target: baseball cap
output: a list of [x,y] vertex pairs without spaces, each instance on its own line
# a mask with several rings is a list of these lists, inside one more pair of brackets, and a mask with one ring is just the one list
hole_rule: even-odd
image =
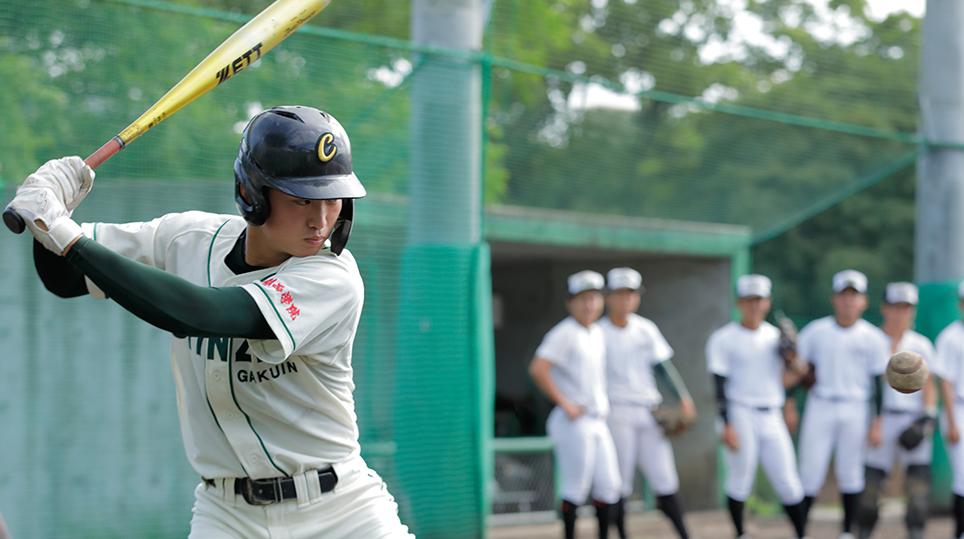
[[589,270],[585,270],[571,275],[567,278],[568,291],[570,295],[575,295],[585,291],[594,290],[601,291],[604,286],[604,279],[602,275],[596,272]]
[[739,298],[757,297],[764,298],[769,298],[771,294],[772,284],[770,279],[765,276],[757,274],[750,274],[739,277],[737,281],[737,294]]
[[917,305],[918,301],[918,290],[915,284],[907,282],[893,282],[886,285],[884,299],[885,303],[890,304],[905,303],[913,305]]
[[610,269],[606,277],[607,289],[612,290],[625,289],[638,290],[642,288],[641,277],[640,273],[631,268],[624,267]]
[[834,294],[842,292],[848,288],[852,288],[862,294],[867,292],[867,277],[862,273],[853,269],[848,269],[839,272],[834,275],[832,279],[832,286]]

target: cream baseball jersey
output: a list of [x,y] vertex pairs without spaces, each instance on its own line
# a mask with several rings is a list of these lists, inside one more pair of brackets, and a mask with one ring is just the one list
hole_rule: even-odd
[[605,344],[601,329],[595,323],[587,327],[581,325],[573,317],[567,317],[551,329],[545,336],[534,356],[546,359],[554,366],[549,373],[558,389],[566,399],[573,403],[584,407],[589,414],[597,416],[606,416],[609,408],[606,395],[605,364]]
[[964,323],[956,321],[941,331],[936,341],[936,359],[931,365],[932,371],[941,378],[950,382],[954,388],[956,397],[960,400],[964,400]]
[[774,407],[782,405],[785,399],[785,392],[782,381],[784,363],[778,354],[780,331],[765,320],[759,328],[752,330],[736,322],[731,322],[715,331],[710,337],[706,346],[706,354],[709,372],[726,378],[725,394],[727,400],[753,407]]
[[849,327],[840,327],[833,317],[828,316],[809,323],[801,332],[798,339],[798,356],[815,366],[817,382],[811,390],[822,398],[865,400],[871,397],[871,377],[884,373],[889,355],[889,340],[881,330],[861,318]]
[[628,317],[626,327],[618,327],[607,317],[598,323],[605,337],[606,356],[607,390],[610,401],[614,403],[635,404],[653,406],[660,403],[662,398],[657,388],[653,372],[653,366],[673,357],[674,351],[657,327],[653,322],[632,312]]
[[235,275],[223,261],[247,226],[241,217],[192,211],[167,215],[145,223],[82,225],[85,235],[125,256],[179,276],[199,286],[217,287],[240,286],[253,298],[277,338],[269,340],[188,337],[171,339],[171,355],[182,436],[189,462],[202,477],[239,477],[266,478],[293,475],[345,460],[360,453],[353,396],[352,345],[363,305],[363,284],[353,256],[346,250],[338,257],[326,249],[311,257],[293,257],[275,267]]
[[[902,393],[894,389],[888,384],[884,384],[884,391],[882,405],[885,410],[917,412],[924,412],[923,392],[919,391],[908,394]],[[930,367],[934,365],[935,350],[929,339],[914,331],[907,331],[902,336],[894,351],[911,351],[920,355]]]

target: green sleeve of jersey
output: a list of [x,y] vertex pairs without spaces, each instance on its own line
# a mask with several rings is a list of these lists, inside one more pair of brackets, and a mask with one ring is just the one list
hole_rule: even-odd
[[883,375],[877,375],[873,377],[872,389],[872,393],[873,410],[877,416],[881,415],[883,409],[884,377]]
[[210,288],[196,285],[176,276],[129,259],[87,238],[81,238],[66,255],[68,262],[90,279],[113,300],[139,318],[178,337],[227,337],[261,339],[272,339],[274,335],[252,297],[240,287]]
[[679,399],[691,400],[691,397],[680,375],[671,361],[667,359],[655,365],[655,372],[658,378],[661,378],[674,392]]
[[717,408],[718,414],[725,424],[729,424],[728,411],[728,404],[725,393],[726,377],[717,374],[713,374],[714,380],[715,396],[717,404]]
[[36,271],[46,289],[56,295],[63,298],[70,298],[87,295],[88,291],[83,274],[62,257],[55,254],[44,247],[38,241],[34,240],[33,245],[33,256]]

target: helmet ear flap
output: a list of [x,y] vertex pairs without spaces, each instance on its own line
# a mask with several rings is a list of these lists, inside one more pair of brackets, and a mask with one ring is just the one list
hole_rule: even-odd
[[263,225],[267,218],[270,212],[270,208],[268,200],[263,189],[259,189],[253,185],[248,177],[236,168],[236,172],[235,195],[236,203],[244,219],[255,226]]
[[353,199],[343,199],[342,209],[330,235],[331,251],[336,255],[340,255],[347,243],[351,232],[353,216]]

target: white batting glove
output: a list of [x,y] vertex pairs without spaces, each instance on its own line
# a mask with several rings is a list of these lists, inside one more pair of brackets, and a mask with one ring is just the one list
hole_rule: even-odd
[[60,200],[66,208],[69,214],[78,206],[91,190],[95,176],[94,171],[78,156],[70,156],[48,161],[27,177],[18,189],[18,195],[21,189],[43,188],[50,189]]
[[11,205],[24,220],[27,227],[33,235],[44,247],[58,255],[63,255],[67,247],[82,234],[80,226],[71,219],[69,212],[59,198],[50,188],[29,188],[19,190]]

